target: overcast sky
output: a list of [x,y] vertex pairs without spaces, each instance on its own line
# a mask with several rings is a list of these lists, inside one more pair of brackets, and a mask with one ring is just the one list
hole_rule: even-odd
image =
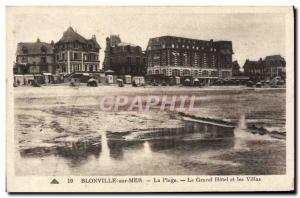
[[102,49],[100,52],[101,66],[104,58],[105,38],[111,34],[119,34],[122,41],[139,45],[145,50],[149,38],[166,35],[180,36],[185,37],[204,40],[230,40],[233,42],[234,60],[238,60],[239,64],[242,66],[247,58],[252,59],[257,59],[268,55],[277,54],[285,56],[285,18],[283,13],[233,13],[227,12],[222,14],[190,10],[187,8],[179,14],[180,8],[174,8],[165,9],[159,8],[154,8],[147,10],[144,8],[95,8],[88,7],[80,8],[73,7],[67,8],[56,7],[46,8],[33,8],[19,9],[11,8],[8,13],[7,23],[8,25],[7,31],[8,38],[7,43],[13,51],[13,55],[8,51],[9,60],[14,60],[16,44],[19,42],[33,42],[39,37],[41,41],[50,42],[51,40],[58,41],[61,37],[63,33],[70,25],[79,33],[86,38],[90,38],[94,33]]

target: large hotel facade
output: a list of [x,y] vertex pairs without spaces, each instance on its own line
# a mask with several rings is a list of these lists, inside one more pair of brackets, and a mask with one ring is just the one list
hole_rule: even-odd
[[146,50],[147,58],[147,76],[154,76],[167,77],[177,76],[185,78],[197,78],[203,81],[208,82],[219,79],[226,79],[232,77],[232,57],[233,53],[231,41],[212,41],[214,40],[207,41],[171,36],[161,36],[163,37],[152,38],[150,39]]

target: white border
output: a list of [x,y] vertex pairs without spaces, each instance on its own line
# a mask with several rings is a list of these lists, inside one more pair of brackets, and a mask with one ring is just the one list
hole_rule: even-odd
[[[275,6],[284,5],[293,5],[299,9],[300,5],[300,0],[253,0],[249,1],[231,0],[227,1],[223,0],[203,0],[200,2],[189,0],[170,0],[172,1],[164,0],[154,0],[150,1],[140,0],[127,0],[126,2],[121,0],[107,0],[100,2],[96,0],[75,0],[71,1],[67,0],[55,0],[49,1],[29,0],[25,2],[21,0],[1,0],[0,3],[0,45],[0,61],[1,65],[0,70],[1,74],[0,83],[0,88],[2,95],[0,98],[0,102],[2,109],[0,116],[1,130],[2,134],[1,138],[2,144],[0,155],[1,159],[1,172],[0,170],[1,177],[0,181],[1,189],[1,196],[9,196],[5,191],[5,149],[6,141],[5,130],[6,132],[5,121],[6,120],[5,111],[6,106],[5,99],[6,88],[5,81],[6,74],[5,51],[5,34],[6,30],[5,28],[6,24],[5,19],[5,6],[10,5],[23,5],[27,6],[34,5],[87,5],[219,5],[240,5],[244,6],[249,5],[271,5]],[[300,90],[298,82],[297,85],[297,92]],[[297,77],[300,74],[299,69],[297,69]],[[297,27],[299,27],[299,18],[298,17],[297,23]],[[300,122],[300,118],[298,116],[297,122]],[[296,56],[299,57],[299,52],[298,50]],[[256,197],[261,197],[258,195],[253,195]],[[300,41],[297,39],[298,42],[294,44],[296,45]],[[299,134],[298,137],[297,142],[299,139]],[[55,195],[59,197],[61,196]]]

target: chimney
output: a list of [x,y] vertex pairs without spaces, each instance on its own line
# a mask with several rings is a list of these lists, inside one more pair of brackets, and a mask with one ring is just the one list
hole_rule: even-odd
[[54,46],[54,42],[55,41],[51,40],[51,46]]
[[40,41],[39,37],[38,37],[36,42],[39,43],[40,43]]

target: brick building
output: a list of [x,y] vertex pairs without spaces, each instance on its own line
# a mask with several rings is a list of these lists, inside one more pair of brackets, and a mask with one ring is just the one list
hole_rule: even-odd
[[16,62],[13,69],[14,74],[36,74],[49,73],[53,74],[57,71],[55,71],[56,67],[53,49],[54,49],[54,44],[53,40],[51,43],[42,42],[38,38],[36,42],[21,42],[17,44],[16,58]]
[[101,48],[96,39],[95,35],[92,36],[92,38],[88,39],[85,38],[79,34],[70,26],[63,34],[61,38],[54,46],[55,58],[58,65],[57,69],[57,73],[64,74],[69,74],[73,72],[80,71],[92,72],[96,72],[100,70],[99,65],[100,65],[99,56],[99,51]]
[[267,56],[263,59],[261,58],[257,61],[251,61],[247,59],[243,67],[244,67],[244,71],[246,76],[247,76],[254,81],[267,80],[271,80],[275,77],[279,76],[283,79],[285,79],[285,72],[286,62],[284,58],[279,55],[273,55],[271,56]]
[[135,45],[128,43],[122,42],[118,35],[112,35],[106,38],[106,43],[105,56],[103,66],[104,71],[109,70],[114,70],[115,74],[120,76],[124,75],[139,76],[144,76],[146,73],[146,58],[145,54],[140,46]]
[[271,78],[275,78],[273,77],[279,76],[284,79],[285,79],[286,75],[286,62],[284,58],[282,56],[278,55],[274,55],[270,56],[266,56],[266,58],[264,60],[266,65],[267,71],[267,75]]
[[164,77],[179,76],[183,78],[197,78],[205,82],[213,81],[220,78],[224,79],[232,77],[232,55],[233,53],[231,41],[212,41],[214,40],[207,41],[171,36],[161,36],[163,37],[152,38],[149,40],[146,52],[147,56],[147,76],[162,76]]

